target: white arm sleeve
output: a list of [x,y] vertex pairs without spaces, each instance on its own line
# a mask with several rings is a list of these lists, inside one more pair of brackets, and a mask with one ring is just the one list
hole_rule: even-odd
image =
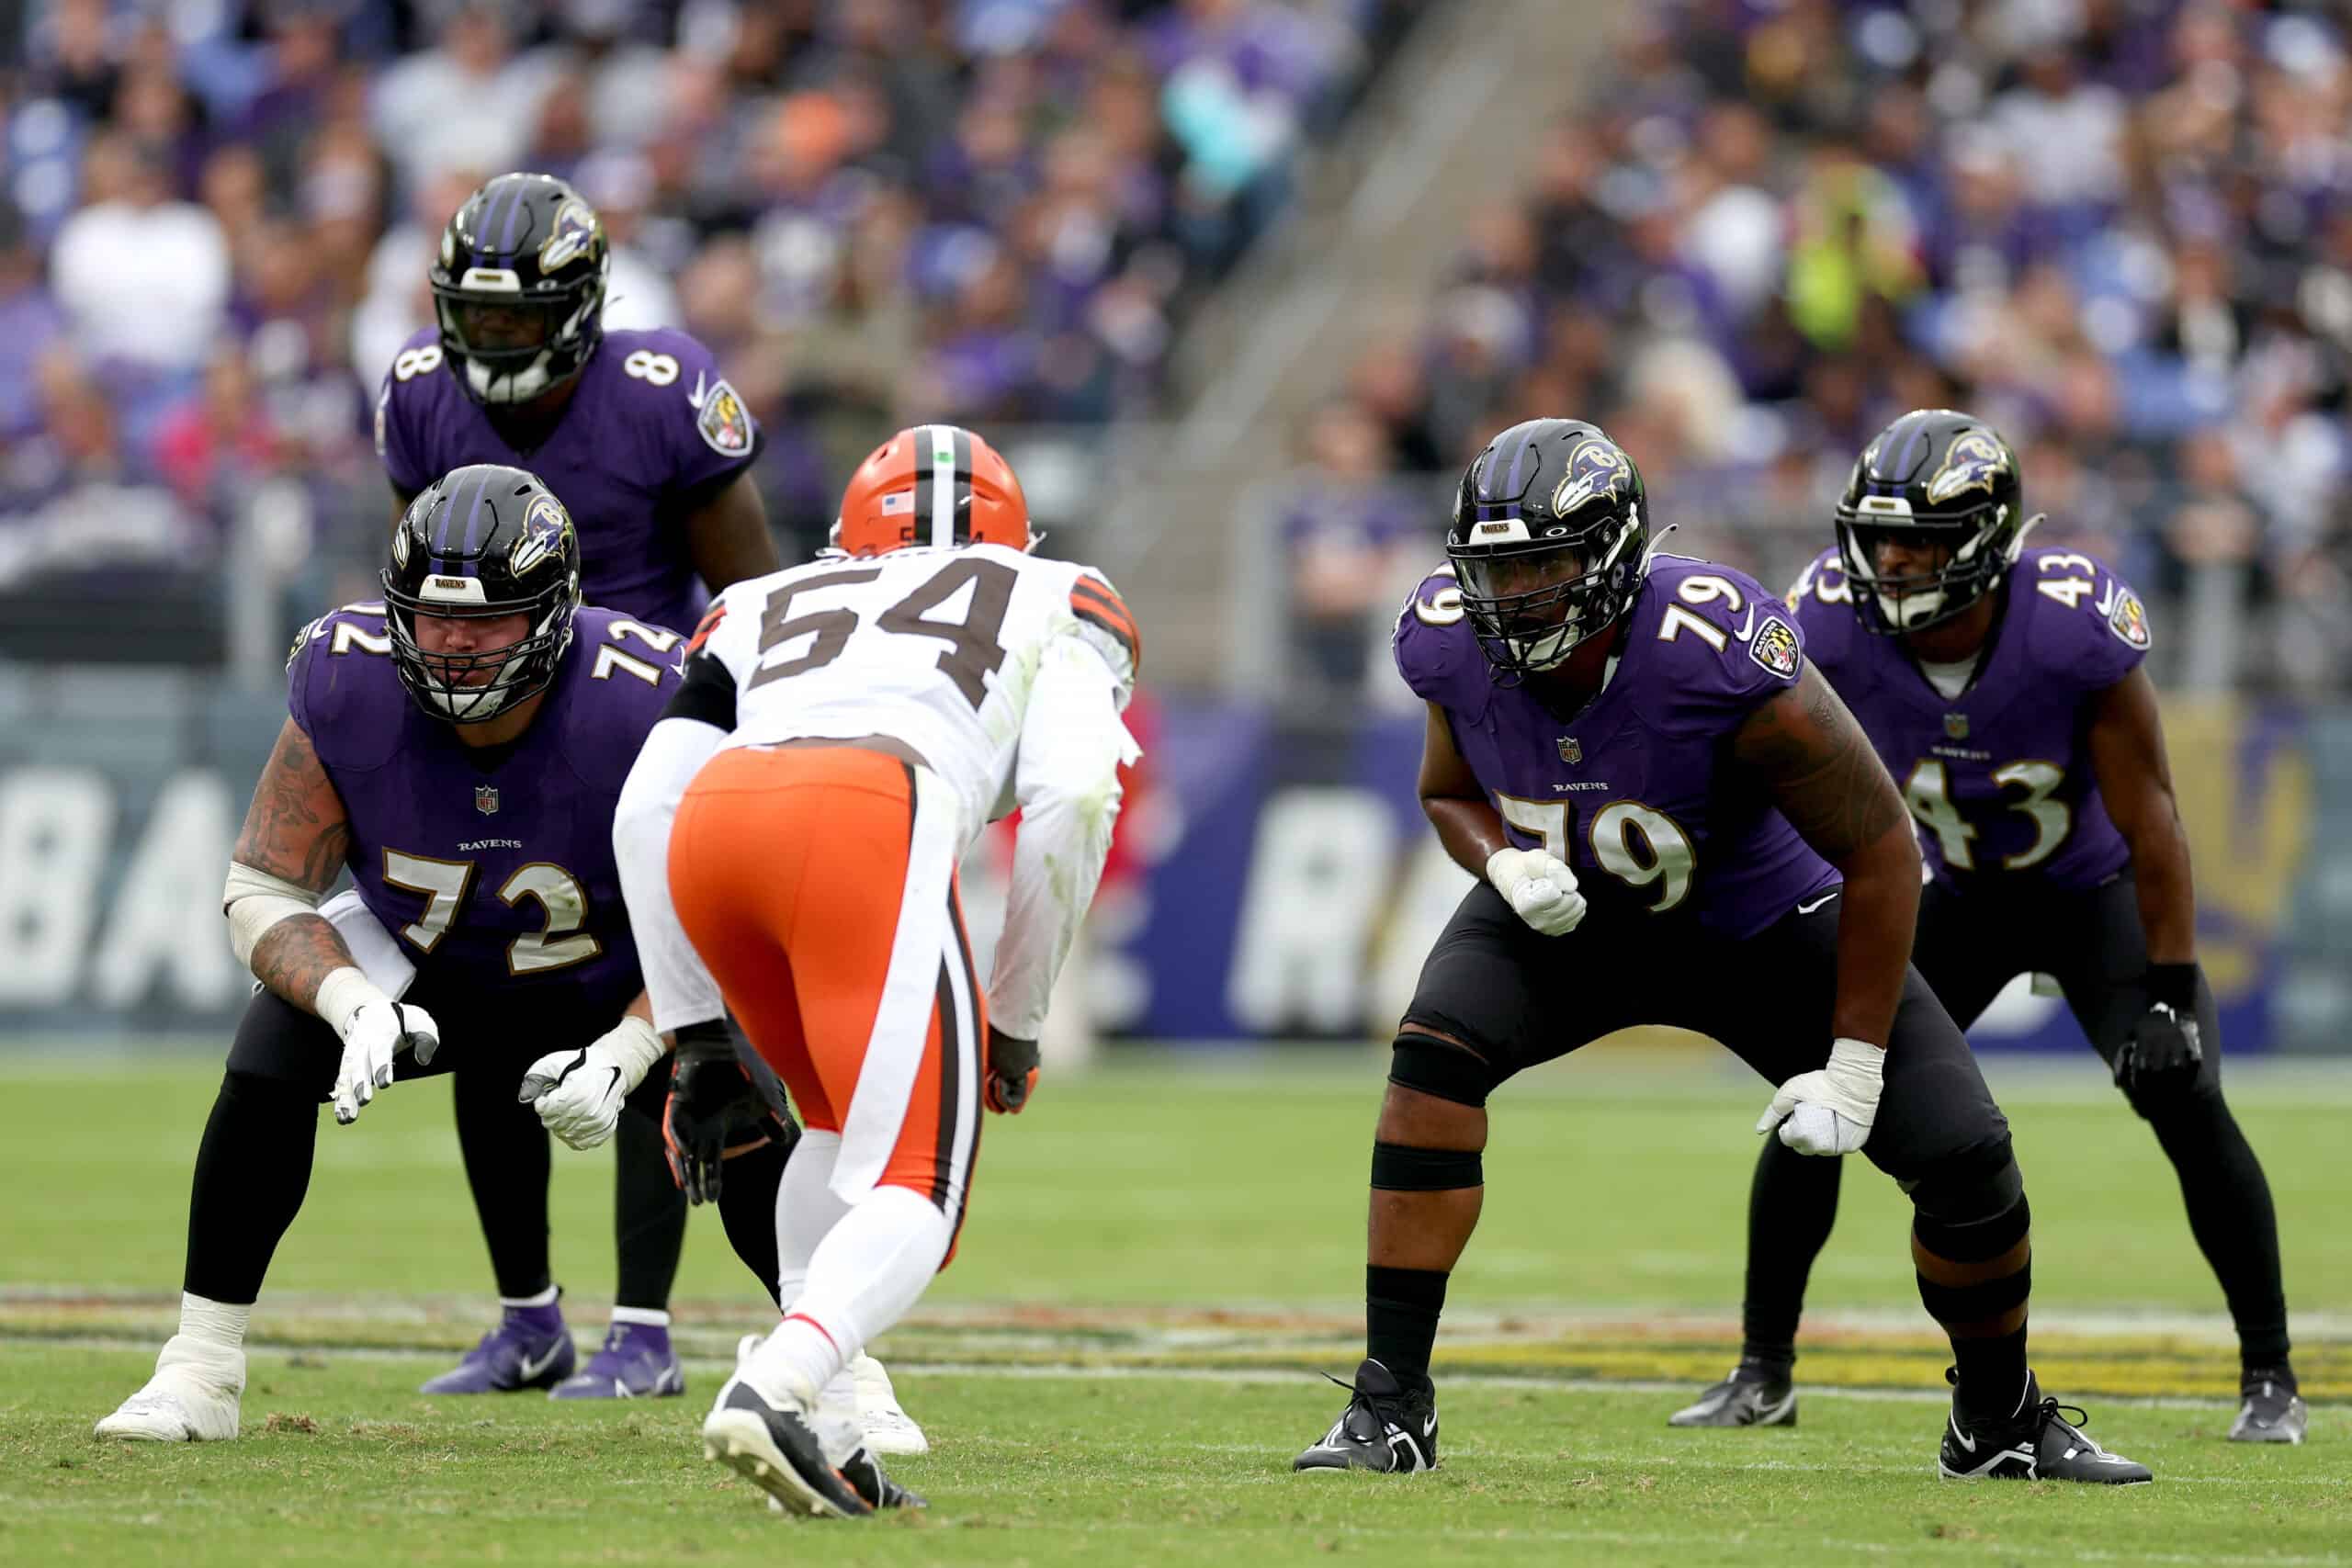
[[613,831],[616,863],[656,1029],[663,1032],[724,1017],[724,1004],[718,986],[689,941],[677,918],[669,890],[668,860],[672,823],[686,786],[726,739],[726,730],[696,720],[669,716],[653,726],[627,779],[616,810]]
[[1003,930],[997,947],[988,1004],[992,1026],[1013,1038],[1037,1040],[1056,979],[1099,884],[1122,796],[1116,770],[1142,754],[1119,716],[1124,684],[1098,649],[1076,637],[1063,636],[1046,645],[1032,688],[1018,749],[1014,794],[1022,810]]

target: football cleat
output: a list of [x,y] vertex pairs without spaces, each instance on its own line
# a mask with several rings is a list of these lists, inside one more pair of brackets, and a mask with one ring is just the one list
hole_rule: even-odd
[[2242,1382],[2242,1406],[2227,1435],[2232,1441],[2301,1444],[2307,1436],[2308,1412],[2290,1373],[2282,1369],[2258,1369],[2248,1371]]
[[840,1466],[840,1472],[861,1498],[875,1509],[921,1509],[928,1507],[927,1498],[897,1482],[886,1472],[869,1445],[861,1447]]
[[860,1517],[875,1510],[842,1471],[828,1462],[811,1420],[814,1400],[788,1396],[774,1404],[740,1377],[731,1378],[702,1427],[705,1458],[734,1469],[789,1512],[840,1517]]
[[558,1400],[681,1396],[684,1391],[684,1371],[664,1327],[650,1325],[613,1323],[601,1348],[582,1368],[550,1390],[549,1397]]
[[425,1394],[479,1394],[554,1387],[573,1373],[577,1355],[558,1307],[552,1304],[544,1307],[507,1308],[498,1326],[484,1335],[458,1366],[424,1383],[419,1392]]
[[[2047,1479],[2112,1484],[2143,1483],[2154,1480],[2149,1468],[2104,1450],[2079,1429],[2088,1422],[2086,1412],[2042,1396],[2030,1371],[2015,1414],[2003,1421],[1962,1423],[1956,1404],[1950,1416],[1939,1452],[1939,1471],[1945,1479]],[[2072,1422],[2060,1414],[2071,1410]]]
[[245,1358],[242,1349],[175,1334],[159,1354],[155,1371],[147,1383],[94,1427],[96,1437],[173,1442],[234,1439],[239,1434],[241,1393],[245,1382]]
[[1352,1393],[1348,1406],[1324,1437],[1303,1451],[1294,1461],[1294,1472],[1361,1469],[1399,1474],[1436,1468],[1438,1424],[1432,1387],[1408,1390],[1380,1361],[1367,1357],[1359,1366],[1352,1383],[1330,1379]]
[[865,1431],[866,1446],[878,1454],[915,1456],[929,1453],[930,1446],[922,1429],[899,1406],[890,1379],[880,1362],[863,1353],[848,1364],[855,1388],[857,1416]]
[[1795,1427],[1797,1419],[1796,1398],[1789,1368],[1770,1369],[1743,1361],[1729,1377],[1704,1391],[1695,1402],[1668,1416],[1669,1427]]

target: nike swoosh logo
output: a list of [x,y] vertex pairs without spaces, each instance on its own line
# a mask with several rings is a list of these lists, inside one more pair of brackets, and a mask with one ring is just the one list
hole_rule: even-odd
[[550,1346],[543,1356],[536,1359],[526,1357],[521,1360],[519,1374],[522,1382],[528,1382],[540,1375],[557,1359],[561,1348],[561,1341],[559,1340]]
[[1423,1437],[1432,1436],[1437,1423],[1433,1414],[1425,1419]]
[[698,370],[696,382],[691,391],[687,395],[687,400],[691,407],[698,411],[704,406],[707,395],[706,389],[707,371]]
[[1951,1425],[1952,1435],[1963,1450],[1973,1455],[1977,1451],[1977,1443],[1958,1427],[1955,1420]]
[[621,1076],[620,1069],[616,1066],[610,1069],[611,1077],[608,1083],[606,1093],[610,1093],[613,1087],[616,1085],[618,1080]]
[[1751,604],[1746,621],[1736,631],[1737,637],[1744,642],[1750,640],[1757,615],[1757,607]]
[[1832,891],[1810,902],[1799,903],[1795,908],[1795,912],[1801,914],[1809,914],[1817,910],[1838,897],[1838,891]]

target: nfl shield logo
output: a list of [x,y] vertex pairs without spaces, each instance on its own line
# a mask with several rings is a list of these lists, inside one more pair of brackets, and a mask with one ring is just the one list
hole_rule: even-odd
[[489,784],[476,784],[474,791],[475,804],[478,811],[485,816],[494,814],[498,811],[500,803],[499,790],[496,786]]
[[1579,742],[1574,737],[1560,737],[1557,741],[1558,755],[1563,762],[1573,765],[1581,762],[1581,750]]
[[1943,728],[1947,738],[1956,741],[1965,739],[1969,733],[1969,721],[1966,715],[1959,713],[1947,713],[1943,718]]

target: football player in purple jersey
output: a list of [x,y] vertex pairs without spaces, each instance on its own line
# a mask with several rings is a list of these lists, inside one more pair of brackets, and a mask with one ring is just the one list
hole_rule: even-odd
[[[651,1071],[667,1049],[652,1027],[610,840],[615,802],[639,749],[678,683],[673,633],[581,602],[578,536],[561,502],[529,473],[480,465],[455,471],[420,494],[393,538],[383,601],[346,606],[303,628],[289,660],[289,711],[234,850],[224,897],[232,946],[259,982],[236,1035],[195,1166],[181,1320],[147,1384],[96,1427],[100,1436],[164,1440],[225,1439],[237,1436],[247,1324],[272,1255],[306,1196],[322,1100],[346,1124],[394,1080],[450,1072],[458,1117],[504,1151],[496,1183],[474,1182],[474,1200],[508,1312],[466,1361],[504,1387],[546,1387],[564,1378],[575,1357],[548,1280],[546,1194],[550,1158],[542,1117],[579,1147],[603,1140],[630,1109],[660,1123],[669,1073]],[[773,1297],[776,1289],[775,1191],[796,1132],[769,1077],[762,1113],[730,1135],[719,1204],[730,1243]],[[356,888],[320,903],[346,867]]]
[[2144,1483],[2148,1469],[2098,1448],[2039,1388],[2028,1363],[2029,1210],[2007,1128],[1960,1032],[1908,963],[1922,863],[1897,791],[1855,720],[1806,656],[1804,631],[1781,602],[1736,570],[1654,551],[1642,479],[1629,456],[1590,423],[1546,418],[1499,434],[1464,473],[1441,568],[1403,607],[1394,641],[1400,673],[1429,705],[1419,785],[1424,809],[1452,857],[1478,879],[1430,953],[1398,1032],[1372,1153],[1366,1351],[1340,1418],[1295,1460],[1295,1469],[1423,1470],[1437,1461],[1437,1411],[1429,1366],[1448,1282],[1481,1211],[1488,1096],[1516,1072],[1633,1024],[1679,1025],[1717,1038],[1778,1088],[1756,1130],[1823,1164],[1857,1150],[1902,1184],[1916,1206],[1911,1247],[1922,1303],[1951,1337],[1954,1396],[1938,1462],[1945,1474]]
[[538,475],[571,510],[581,533],[583,597],[659,626],[692,627],[712,592],[781,565],[752,469],[762,434],[705,345],[678,330],[604,331],[609,251],[597,214],[566,182],[540,174],[499,175],[473,193],[449,220],[429,276],[437,321],[405,343],[379,388],[376,440],[393,493],[393,522],[424,484],[466,463],[513,464]]
[[[1789,595],[1812,660],[1847,704],[1904,793],[1935,879],[1923,894],[1914,962],[1953,1018],[1964,1027],[2019,973],[2048,974],[2177,1170],[2191,1231],[2220,1281],[2240,1338],[2243,1396],[2231,1439],[2300,1443],[2308,1421],[2291,1366],[2275,1212],[2264,1172],[2222,1095],[2214,1001],[2195,961],[2195,913],[2188,852],[2176,805],[2154,691],[2143,665],[2152,637],[2142,601],[2103,563],[2077,551],[2024,547],[2029,529],[2017,457],[1996,430],[1962,412],[1920,409],[1892,423],[1860,455],[1837,512],[1838,543],[1806,568]],[[1743,1356],[1732,1375],[1670,1418],[1675,1425],[1735,1427],[1793,1422],[1792,1348],[1809,1269],[1834,1224],[1840,1170],[1767,1145],[1751,1187]]]
[[[654,628],[692,627],[708,592],[780,565],[752,471],[760,432],[701,344],[678,331],[604,332],[609,252],[598,215],[567,183],[547,175],[517,173],[492,178],[466,199],[447,224],[429,276],[437,321],[405,344],[380,385],[376,443],[390,485],[395,526],[416,493],[438,477],[472,462],[514,465],[538,475],[571,513],[581,539],[583,598]],[[669,1303],[687,1226],[687,1202],[667,1172],[656,1127],[632,1117],[615,1134],[615,1224],[617,1267],[613,1319],[602,1348],[558,1389],[560,1398],[647,1396],[683,1392],[683,1371],[669,1337]],[[494,1183],[506,1147],[461,1122],[459,1144],[470,1179]],[[493,1392],[477,1366],[435,1380],[444,1393]]]

